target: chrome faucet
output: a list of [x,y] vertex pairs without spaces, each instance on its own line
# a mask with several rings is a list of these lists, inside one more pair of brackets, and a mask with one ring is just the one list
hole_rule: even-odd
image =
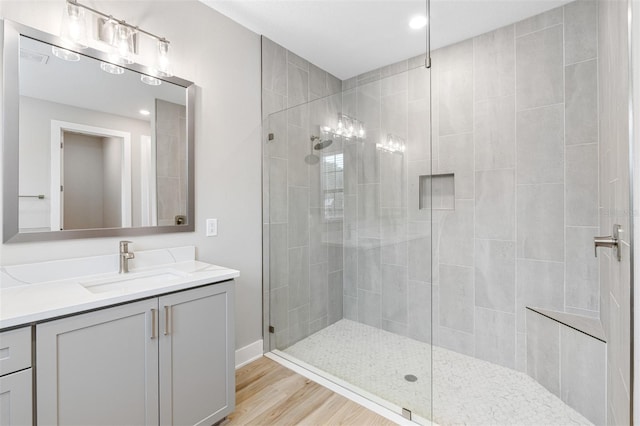
[[119,273],[125,273],[129,272],[129,260],[135,257],[134,253],[129,251],[129,246],[127,246],[133,242],[130,241],[119,241]]

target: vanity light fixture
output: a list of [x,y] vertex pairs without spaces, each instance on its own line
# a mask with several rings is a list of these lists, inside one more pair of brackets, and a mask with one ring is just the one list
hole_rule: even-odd
[[151,86],[157,86],[161,84],[161,80],[158,79],[154,77],[144,74],[142,74],[140,80],[144,83]]
[[52,52],[53,55],[57,57],[66,61],[75,62],[79,61],[80,60],[80,56],[78,53],[67,50],[56,46],[52,46],[51,48]]
[[[155,63],[151,66],[158,77],[172,77],[169,54],[169,42],[166,38],[161,37],[132,25],[123,20],[117,19],[112,16],[82,4],[75,0],[66,0],[62,37],[75,43],[80,47],[88,47],[86,41],[103,41],[107,43],[111,62],[119,64],[130,64],[134,62],[135,56],[138,52],[138,35],[142,34],[157,41],[157,50],[155,54]],[[98,32],[98,40],[89,40],[86,31],[86,15],[98,17],[97,22],[102,27]],[[116,70],[117,65],[113,65],[108,72]],[[91,43],[92,47],[97,43]],[[148,84],[152,83],[142,80]],[[106,71],[104,67],[100,67]]]

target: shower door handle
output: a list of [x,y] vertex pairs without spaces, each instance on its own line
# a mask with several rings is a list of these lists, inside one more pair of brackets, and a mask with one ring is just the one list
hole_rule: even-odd
[[619,244],[619,233],[622,226],[615,224],[613,227],[613,231],[611,236],[594,237],[594,250],[596,258],[597,256],[597,247],[608,247],[613,249],[617,260],[620,261],[621,259],[621,254]]

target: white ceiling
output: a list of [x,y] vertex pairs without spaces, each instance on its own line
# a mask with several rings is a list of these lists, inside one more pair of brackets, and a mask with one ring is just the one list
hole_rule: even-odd
[[[425,49],[425,30],[411,30],[407,24],[412,16],[425,13],[426,0],[199,0],[253,31],[267,37],[343,80],[386,65],[424,53]],[[571,0],[431,0],[432,50],[505,26],[569,2]]]

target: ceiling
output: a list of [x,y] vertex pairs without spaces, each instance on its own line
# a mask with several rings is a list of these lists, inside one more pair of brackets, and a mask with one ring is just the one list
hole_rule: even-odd
[[[426,30],[410,30],[408,23],[411,17],[417,14],[425,14],[426,0],[199,0],[251,30],[267,37],[343,80],[380,67],[424,53]],[[449,45],[521,20],[569,2],[568,0],[431,0],[432,50]]]

